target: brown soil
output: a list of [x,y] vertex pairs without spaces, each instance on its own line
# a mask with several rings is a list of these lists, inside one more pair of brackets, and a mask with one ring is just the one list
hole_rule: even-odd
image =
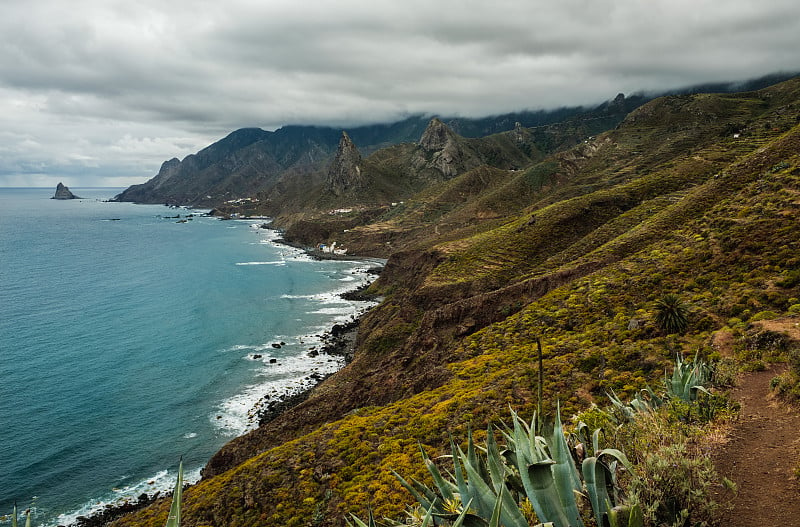
[[724,516],[720,524],[729,527],[749,527],[760,525],[791,527],[800,527],[800,485],[794,473],[800,462],[800,411],[796,408],[788,408],[772,399],[769,387],[771,379],[783,371],[786,367],[774,366],[765,371],[752,373],[743,376],[737,388],[732,391],[732,397],[742,405],[741,416],[733,426],[727,443],[714,457],[715,464],[721,475],[729,478],[738,485],[738,491],[733,500],[733,509]]

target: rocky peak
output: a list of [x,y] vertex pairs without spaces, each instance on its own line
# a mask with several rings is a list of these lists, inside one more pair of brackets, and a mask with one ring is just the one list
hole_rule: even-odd
[[336,154],[329,168],[326,181],[328,190],[338,196],[351,189],[360,187],[363,183],[363,178],[361,168],[361,163],[362,159],[358,149],[347,133],[343,131],[337,150]]
[[55,195],[51,198],[54,199],[66,200],[69,199],[82,199],[72,193],[67,186],[63,185],[63,183],[59,182],[56,188]]
[[421,138],[419,144],[422,149],[413,165],[417,170],[426,168],[438,171],[447,179],[454,177],[481,164],[479,157],[468,145],[466,141],[453,132],[447,125],[437,118],[433,118],[428,125]]
[[422,136],[419,143],[423,148],[430,151],[441,150],[453,142],[455,135],[453,131],[444,123],[439,118],[433,118],[429,123]]

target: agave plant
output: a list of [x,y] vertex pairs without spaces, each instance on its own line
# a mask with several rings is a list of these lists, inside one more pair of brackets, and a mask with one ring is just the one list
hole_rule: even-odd
[[[571,452],[558,415],[550,437],[536,435],[536,415],[529,425],[512,410],[512,426],[501,429],[506,444],[502,450],[496,441],[493,426],[489,426],[485,446],[478,449],[469,433],[466,452],[451,440],[452,473],[444,474],[422,448],[423,459],[434,483],[433,488],[414,479],[410,482],[395,473],[400,482],[412,495],[427,514],[419,526],[440,525],[475,527],[529,527],[522,503],[528,500],[542,527],[583,527],[577,496],[588,497],[597,525],[637,527],[643,523],[634,523],[641,514],[636,507],[613,510],[618,500],[618,492],[608,493],[608,487],[616,484],[615,472],[618,464],[632,469],[623,453],[614,449],[593,449],[593,455],[584,459],[579,471]],[[354,517],[357,527],[378,526],[371,514],[366,523]],[[613,522],[624,517],[635,521],[630,524]],[[388,519],[383,525],[402,525]],[[458,505],[453,511],[452,502]]]
[[631,421],[641,414],[651,413],[666,402],[666,398],[658,396],[649,386],[638,391],[630,402],[624,403],[616,394],[613,389],[607,395],[611,403],[615,415],[621,415],[625,421]]
[[612,405],[614,416],[620,416],[626,421],[633,421],[639,414],[651,413],[662,406],[669,400],[679,400],[685,403],[691,404],[697,401],[699,393],[711,394],[704,385],[710,384],[713,371],[711,366],[696,355],[692,362],[687,362],[679,354],[676,359],[675,367],[671,376],[666,373],[663,380],[664,394],[660,396],[648,386],[636,393],[633,399],[627,403],[622,401],[612,389],[607,395]]
[[688,306],[683,302],[677,294],[666,294],[656,302],[656,310],[655,321],[659,328],[667,334],[684,333],[688,327]]
[[668,397],[675,399],[679,399],[684,402],[689,403],[696,401],[698,392],[709,394],[707,389],[703,385],[707,384],[711,381],[712,370],[710,366],[696,355],[694,359],[691,363],[685,362],[681,356],[676,356],[676,365],[673,371],[671,378],[666,376],[664,381]]

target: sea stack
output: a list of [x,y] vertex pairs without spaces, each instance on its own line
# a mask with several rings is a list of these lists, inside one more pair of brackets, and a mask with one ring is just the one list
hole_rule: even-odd
[[73,199],[82,199],[71,192],[67,186],[63,185],[63,183],[59,182],[56,188],[55,195],[50,199],[58,199],[62,200]]

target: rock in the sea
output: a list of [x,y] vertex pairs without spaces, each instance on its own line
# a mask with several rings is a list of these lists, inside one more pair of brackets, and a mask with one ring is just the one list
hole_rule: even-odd
[[59,182],[56,188],[55,195],[51,198],[54,199],[66,200],[69,199],[81,199],[81,198],[73,194],[63,183]]

